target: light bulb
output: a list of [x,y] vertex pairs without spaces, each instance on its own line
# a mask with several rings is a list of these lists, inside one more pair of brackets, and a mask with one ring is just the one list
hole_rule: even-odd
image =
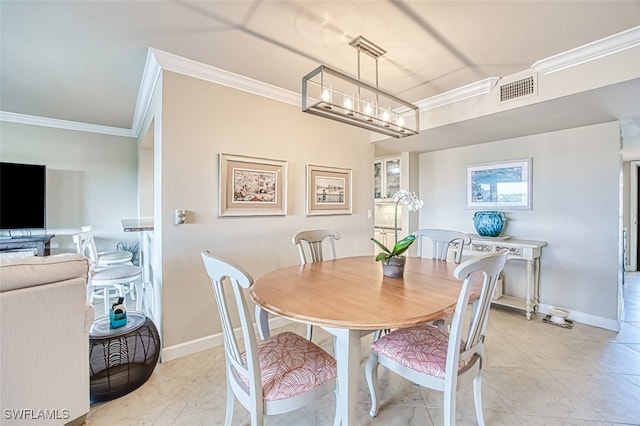
[[345,95],[343,101],[343,105],[345,110],[345,114],[349,115],[353,115],[353,100],[352,96],[348,95]]
[[385,108],[382,113],[380,118],[384,127],[388,126],[389,118],[390,120],[390,115],[389,108]]
[[370,102],[365,102],[364,104],[364,108],[365,120],[368,121],[372,121],[373,108]]
[[322,97],[322,101],[327,102],[329,102],[331,98],[329,90],[326,87],[324,90],[323,88],[321,99]]
[[323,85],[321,93],[321,99],[324,104],[323,107],[327,109],[331,109],[332,95],[332,89],[331,84],[328,83]]

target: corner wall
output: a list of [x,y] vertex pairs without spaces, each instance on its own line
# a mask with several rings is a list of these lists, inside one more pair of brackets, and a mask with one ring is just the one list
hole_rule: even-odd
[[[268,271],[299,263],[296,250],[291,241],[293,234],[302,229],[332,228],[343,236],[335,245],[339,256],[373,254],[373,220],[367,218],[367,210],[373,208],[373,148],[367,131],[303,113],[297,107],[216,84],[165,71],[163,75],[162,128],[160,142],[156,133],[156,150],[161,146],[161,179],[155,179],[156,185],[161,181],[160,200],[156,199],[156,206],[160,205],[162,221],[155,233],[160,232],[162,241],[163,359],[169,359],[212,346],[221,328],[210,283],[203,267],[200,252],[208,250],[230,259],[246,268],[257,279]],[[282,216],[218,217],[218,157],[222,153],[288,161],[288,215]],[[305,216],[305,168],[307,164],[353,169],[353,215]],[[188,209],[186,225],[174,225],[172,220],[175,209]]]
[[[458,229],[470,233],[475,233],[472,220],[475,210],[466,209],[466,166],[513,159],[532,158],[533,200],[531,210],[517,210],[505,211],[509,221],[503,234],[522,239],[548,241],[548,246],[543,248],[541,263],[540,300],[543,307],[562,307],[571,311],[570,318],[586,323],[610,329],[617,329],[618,278],[621,223],[620,201],[621,197],[620,178],[622,165],[619,122],[596,125],[422,154],[420,158],[420,194],[426,205],[420,212],[420,228],[435,227]],[[524,267],[511,260],[505,270],[506,292],[523,297]]]

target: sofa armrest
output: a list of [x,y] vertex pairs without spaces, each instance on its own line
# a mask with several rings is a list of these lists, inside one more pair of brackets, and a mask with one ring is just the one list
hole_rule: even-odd
[[95,309],[93,305],[87,302],[85,305],[85,332],[87,333],[87,337],[95,318]]
[[[89,410],[89,350],[88,333],[94,314],[93,307],[87,305],[86,291],[88,266],[86,258],[69,255],[43,256],[39,259],[18,259],[0,262],[0,347],[0,406],[3,416],[2,425],[12,425],[43,424],[60,426],[76,420],[81,421]],[[56,410],[56,417],[43,422],[38,420],[28,421],[14,413],[29,410]]]

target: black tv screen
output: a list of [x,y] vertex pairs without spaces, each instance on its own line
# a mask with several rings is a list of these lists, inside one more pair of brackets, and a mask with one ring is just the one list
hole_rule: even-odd
[[35,165],[0,162],[0,229],[9,230],[32,229],[45,229],[46,207],[46,167],[42,165]]

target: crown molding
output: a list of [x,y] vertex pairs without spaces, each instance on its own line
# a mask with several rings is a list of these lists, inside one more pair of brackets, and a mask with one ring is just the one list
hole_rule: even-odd
[[[531,68],[536,72],[546,75],[621,52],[625,50],[640,46],[640,25],[633,28],[576,48],[535,62]],[[421,111],[432,109],[490,92],[501,78],[497,77],[490,77],[483,80],[416,102]]]
[[160,78],[162,70],[160,65],[152,51],[152,49],[148,49],[147,56],[138,95],[132,123],[132,132],[137,138],[139,135],[151,102],[152,97],[156,88],[157,83]]
[[102,134],[114,136],[131,137],[136,137],[132,129],[122,128],[100,125],[65,120],[14,113],[10,112],[0,111],[0,122],[11,122],[15,123],[63,129],[77,131]]
[[163,70],[167,70],[211,82],[237,89],[282,102],[297,106],[301,106],[301,95],[294,92],[247,77],[176,55],[155,49],[150,49]]
[[[156,49],[150,48],[147,53],[147,57],[134,113],[131,129],[99,125],[0,111],[0,121],[72,130],[116,136],[131,137],[138,137],[162,70],[167,70],[237,89],[285,103],[297,106],[301,105],[301,95],[291,91],[199,62]],[[571,50],[538,61],[531,66],[533,70],[544,75],[553,73],[640,46],[640,25],[633,28]],[[490,92],[501,78],[491,77],[426,99],[415,102],[420,111],[432,109],[484,94]]]
[[449,104],[490,92],[495,86],[500,79],[499,77],[490,77],[479,81],[466,85],[420,101],[415,103],[421,111],[437,108]]
[[627,50],[640,46],[640,26],[635,27],[624,31],[550,57],[538,61],[531,66],[534,70],[544,75],[550,74]]

